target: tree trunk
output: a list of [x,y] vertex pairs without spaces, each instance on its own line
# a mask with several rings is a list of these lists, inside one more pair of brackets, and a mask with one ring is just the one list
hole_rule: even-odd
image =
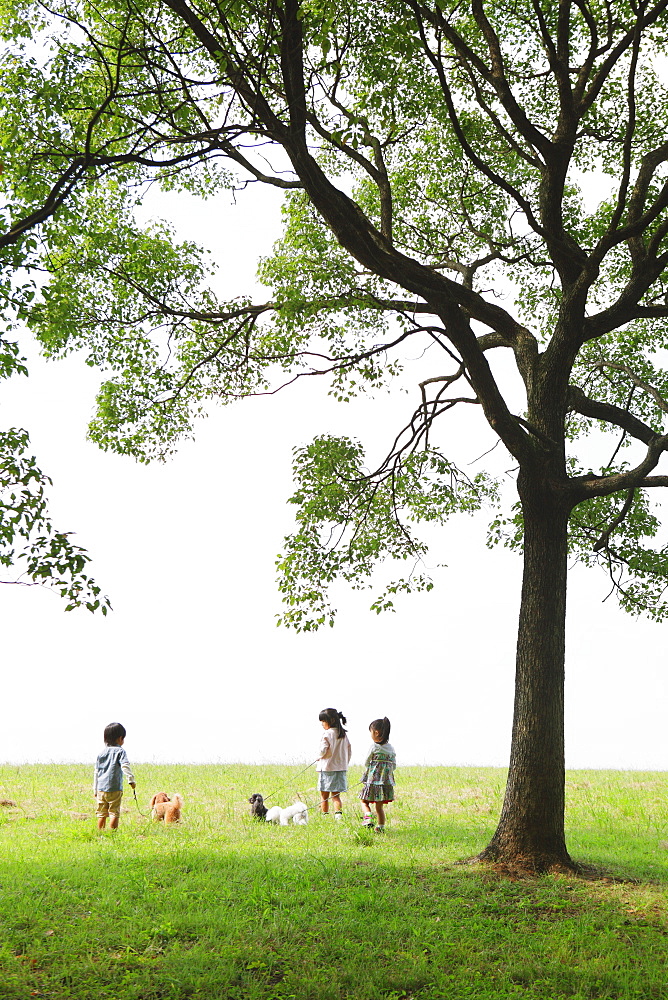
[[564,830],[564,797],[565,775],[564,748],[564,680],[568,510],[544,484],[530,488],[521,488],[524,517],[524,569],[517,649],[514,715],[509,773],[502,812],[495,834],[480,858],[536,871],[575,869],[566,849]]

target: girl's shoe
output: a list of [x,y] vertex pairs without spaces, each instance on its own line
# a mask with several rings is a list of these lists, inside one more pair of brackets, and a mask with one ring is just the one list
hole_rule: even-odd
[[373,817],[369,814],[364,816],[362,820],[362,825],[365,827],[370,828],[374,827],[374,821]]
[[385,830],[384,826],[378,825],[377,827],[376,825],[374,832],[377,834],[384,834]]

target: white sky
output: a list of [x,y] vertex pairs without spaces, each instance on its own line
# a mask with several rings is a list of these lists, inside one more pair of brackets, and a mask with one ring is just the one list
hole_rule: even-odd
[[[370,613],[371,594],[339,588],[337,626],[302,636],[275,627],[274,616],[281,610],[273,563],[292,524],[291,448],[323,432],[346,433],[382,446],[409,415],[416,397],[395,395],[346,406],[328,399],[315,379],[275,397],[255,399],[217,411],[168,465],[147,467],[100,451],[84,439],[99,376],[76,359],[48,364],[32,358],[30,379],[15,379],[1,390],[0,424],[27,426],[41,468],[54,479],[50,508],[57,528],[72,531],[93,557],[92,572],[112,601],[114,612],[105,619],[81,610],[65,614],[59,598],[37,588],[0,586],[4,688],[0,761],[93,761],[107,722],[121,720],[128,730],[126,748],[133,762],[288,762],[305,766],[317,756],[320,708],[333,705],[347,714],[355,761],[364,756],[370,720],[388,714],[400,763],[505,765],[508,759],[512,710],[515,636],[521,568],[518,556],[484,547],[487,516],[457,516],[447,528],[433,532],[432,564],[442,563],[433,592],[399,599],[397,614]],[[667,686],[664,628],[619,611],[600,572],[575,569],[570,579],[567,648],[567,766],[668,769],[665,718]],[[275,193],[255,188],[234,210],[221,199],[202,206],[184,197],[177,208],[180,232],[207,244],[221,262],[226,294],[252,290],[256,258],[268,251],[280,228]],[[493,442],[456,419],[449,425],[466,434],[459,452],[470,463]],[[415,365],[416,380],[435,374],[430,356]]]

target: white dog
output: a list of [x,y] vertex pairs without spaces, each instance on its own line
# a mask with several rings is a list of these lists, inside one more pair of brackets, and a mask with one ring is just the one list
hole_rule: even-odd
[[288,825],[291,819],[295,825],[306,825],[308,821],[308,812],[307,805],[300,800],[283,809],[277,806],[270,807],[265,816],[265,821],[284,826]]
[[280,825],[288,825],[291,818],[295,825],[306,825],[308,821],[308,812],[306,804],[300,801],[296,801],[292,805],[287,807],[281,811],[281,816]]

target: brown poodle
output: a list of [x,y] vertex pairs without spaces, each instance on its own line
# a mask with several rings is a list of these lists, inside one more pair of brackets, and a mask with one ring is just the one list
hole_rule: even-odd
[[183,804],[183,799],[180,794],[174,793],[171,799],[164,793],[160,792],[153,796],[150,803],[152,811],[152,818],[156,821],[164,820],[167,823],[175,823],[180,821]]

